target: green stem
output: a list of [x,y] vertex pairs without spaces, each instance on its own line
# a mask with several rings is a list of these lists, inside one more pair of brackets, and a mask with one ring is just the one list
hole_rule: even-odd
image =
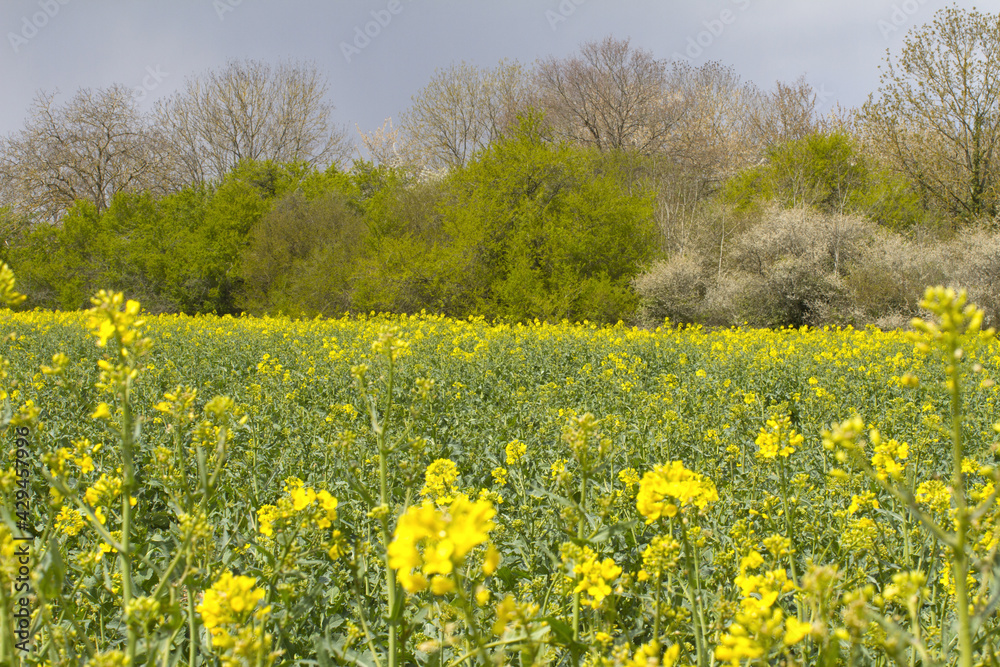
[[[386,411],[380,424],[373,401],[369,402],[373,427],[376,435],[379,457],[380,505],[388,510],[390,500],[388,486],[388,450],[386,444],[386,437],[391,415],[394,371],[391,356],[389,362]],[[384,558],[387,579],[388,663],[388,667],[398,667],[398,634],[397,623],[394,616],[399,592],[395,572],[390,565],[388,548],[391,538],[388,513],[381,518],[380,524],[382,529],[383,542],[386,547]]]
[[190,586],[186,586],[187,590],[188,623],[189,631],[189,650],[188,663],[189,667],[195,667],[197,654],[197,621],[195,616],[194,599],[194,591]]
[[657,570],[656,581],[654,613],[654,625],[653,640],[658,643],[660,642],[661,620],[661,600],[662,578],[662,572]]
[[969,613],[968,587],[966,579],[969,566],[969,560],[965,550],[969,519],[964,487],[962,468],[964,450],[962,424],[962,404],[959,381],[960,375],[956,355],[957,343],[953,343],[949,360],[951,380],[951,404],[953,455],[952,486],[953,502],[956,508],[956,531],[952,562],[958,622],[958,638],[961,667],[973,667],[973,651]]
[[[799,580],[795,560],[795,532],[793,529],[793,519],[788,501],[787,481],[783,462],[778,462],[783,510],[785,518],[786,536],[792,543],[792,552],[789,556],[789,561],[793,583],[799,585]],[[797,617],[800,622],[804,621],[804,608],[800,603],[797,607]]]
[[[379,658],[373,642],[373,637],[362,605],[360,600],[359,587],[355,581],[354,590],[355,588],[355,603],[358,610],[359,618],[366,637],[366,642],[369,649],[375,662],[376,667],[381,667],[381,661]],[[355,570],[355,580],[357,579],[357,574]]]
[[694,559],[684,519],[679,516],[679,522],[681,526],[682,539],[687,565],[688,593],[689,601],[692,607],[692,613],[696,620],[695,624],[695,637],[697,661],[699,667],[706,667],[707,663],[704,634],[704,618],[700,603],[700,591],[698,591],[694,570],[698,565]]
[[[579,508],[580,516],[578,520],[577,533],[578,540],[583,540],[585,536],[585,523],[587,480],[587,474],[581,473],[580,503]],[[574,592],[573,601],[573,638],[577,643],[580,639],[580,624],[581,592]]]
[[[508,639],[499,640],[483,644],[482,649],[493,648],[521,643],[527,640],[531,640],[530,634],[526,634],[522,636],[518,636]],[[450,662],[441,662],[448,667],[456,667],[472,656],[478,649],[478,648],[467,652],[459,656]]]
[[[123,468],[122,498],[122,531],[121,542],[122,548],[119,552],[119,562],[122,580],[122,608],[124,617],[132,599],[132,568],[130,552],[130,539],[132,507],[130,501],[135,483],[134,474],[132,430],[132,415],[130,403],[130,380],[126,380],[122,392],[123,411],[121,445]],[[130,665],[134,663],[137,641],[135,625],[126,619],[127,629],[127,658]]]
[[476,619],[472,603],[467,596],[465,590],[465,583],[460,573],[456,570],[454,574],[461,604],[464,613],[468,624],[472,632],[475,649],[469,653],[476,653],[484,667],[488,667],[490,662],[480,630],[479,625]]

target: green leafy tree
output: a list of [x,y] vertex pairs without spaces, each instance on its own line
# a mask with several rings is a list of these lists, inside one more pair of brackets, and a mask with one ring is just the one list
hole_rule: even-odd
[[338,314],[350,310],[351,282],[355,268],[362,255],[362,247],[367,229],[363,220],[342,195],[332,191],[309,200],[300,190],[282,199],[250,232],[249,245],[241,262],[246,294],[242,299],[251,311],[280,311],[293,315]]
[[451,177],[442,211],[443,233],[450,243],[439,251],[440,269],[452,293],[446,295],[448,309],[456,314],[477,313],[514,320],[567,318],[609,321],[630,317],[637,304],[629,282],[652,256],[656,243],[652,215],[652,198],[649,192],[631,193],[605,164],[607,159],[595,149],[545,141],[538,116],[523,117],[515,133],[502,140]]
[[102,272],[102,252],[99,223],[100,217],[93,203],[81,200],[68,209],[59,226],[41,225],[34,228],[26,235],[21,243],[10,252],[11,265],[18,274],[23,291],[28,298],[26,305],[66,309],[86,308],[91,291],[90,287],[98,281]]
[[197,250],[186,261],[190,262],[190,277],[187,288],[192,307],[201,312],[235,313],[239,311],[238,301],[244,288],[240,259],[249,243],[249,234],[254,225],[270,211],[275,201],[296,188],[313,171],[303,163],[244,162],[230,172],[214,191],[205,208],[204,217],[191,239]]
[[237,312],[237,299],[243,287],[239,262],[252,226],[270,210],[274,201],[311,177],[317,178],[310,169],[301,164],[245,163],[233,171],[216,187],[193,185],[157,200],[149,193],[118,193],[101,214],[91,202],[78,201],[56,225],[35,226],[9,254],[12,265],[20,272],[30,305],[68,309],[87,307],[89,296],[99,289],[125,290],[140,299],[152,311],[210,312],[225,313]]
[[763,204],[776,204],[784,208],[809,207],[828,214],[845,215],[865,215],[890,228],[906,228],[917,222],[923,213],[919,198],[905,178],[890,172],[860,150],[851,136],[841,131],[830,132],[816,131],[802,138],[784,142],[770,149],[764,164],[743,171],[726,183],[722,198],[736,206],[737,212],[745,212]]
[[447,188],[441,180],[416,180],[405,170],[367,163],[356,163],[352,172],[360,194],[358,202],[368,229],[361,262],[356,272],[352,300],[354,308],[361,311],[416,312],[423,310],[446,313],[445,296],[450,291],[438,269],[440,249],[451,243],[443,234],[439,209]]

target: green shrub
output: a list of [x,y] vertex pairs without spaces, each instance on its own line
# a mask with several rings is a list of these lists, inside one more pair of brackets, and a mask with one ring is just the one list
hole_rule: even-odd
[[241,269],[245,287],[242,304],[251,312],[269,312],[280,311],[294,315],[339,314],[351,309],[351,283],[365,238],[366,230],[364,221],[349,205],[342,195],[330,193],[309,201],[303,193],[295,192],[279,201],[250,231],[247,249],[242,257]]

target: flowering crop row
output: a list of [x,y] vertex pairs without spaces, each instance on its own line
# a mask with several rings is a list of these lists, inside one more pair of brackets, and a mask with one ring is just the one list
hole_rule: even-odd
[[[850,330],[635,329],[572,324],[510,325],[419,315],[310,320],[144,316],[136,303],[102,293],[89,313],[0,313],[0,396],[7,454],[0,479],[7,509],[15,507],[13,428],[29,426],[39,474],[32,476],[32,650],[17,649],[12,615],[16,518],[7,510],[0,525],[1,659],[53,665],[190,664],[545,664],[638,665],[659,664],[973,664],[992,655],[998,626],[994,375],[1000,347],[978,329],[977,315],[954,294],[929,291],[926,304],[936,318],[912,335]],[[2,297],[13,298],[13,280],[0,274]]]

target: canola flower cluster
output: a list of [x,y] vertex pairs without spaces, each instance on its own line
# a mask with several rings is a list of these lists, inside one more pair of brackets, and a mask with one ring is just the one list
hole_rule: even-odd
[[[388,547],[389,563],[398,573],[399,582],[408,593],[417,593],[429,588],[436,595],[443,595],[454,590],[456,586],[455,577],[471,551],[488,540],[489,533],[495,526],[492,520],[497,512],[488,500],[471,500],[461,495],[445,508],[439,508],[430,500],[409,508],[399,519],[391,542]],[[488,575],[494,573],[499,561],[499,556],[495,549],[490,549],[483,565],[483,572]]]
[[331,559],[337,559],[341,552],[340,538],[341,534],[339,530],[330,530],[337,517],[338,500],[325,489],[316,492],[313,488],[305,486],[301,478],[289,477],[284,484],[284,494],[279,500],[277,505],[264,505],[258,509],[259,532],[267,538],[273,538],[276,532],[292,530],[305,531],[314,528],[320,531],[331,531],[327,537],[329,544],[328,554]]
[[637,510],[646,520],[648,525],[663,517],[673,518],[685,508],[694,507],[700,511],[719,499],[718,493],[713,481],[700,474],[687,469],[679,460],[666,465],[658,465],[643,475],[636,501]]
[[767,419],[766,427],[762,428],[755,441],[758,448],[757,457],[766,460],[778,457],[787,458],[797,450],[804,443],[804,436],[791,429],[791,418],[787,415],[776,418]]
[[247,664],[270,665],[277,656],[271,652],[272,636],[260,628],[266,623],[271,612],[271,606],[258,606],[265,596],[265,591],[258,586],[255,578],[244,576],[235,576],[226,570],[204,594],[204,599],[196,608],[206,629],[210,633],[212,645],[220,651],[222,664],[226,667],[236,667]]
[[581,547],[570,543],[563,545],[561,557],[564,564],[573,564],[571,569],[573,576],[572,581],[575,582],[574,593],[585,593],[588,597],[583,600],[583,604],[595,609],[600,608],[607,597],[612,594],[612,585],[622,573],[622,569],[611,557],[606,557],[602,560],[591,548],[586,546]]
[[748,570],[757,569],[765,563],[760,553],[752,552],[740,561],[740,573],[734,581],[741,591],[742,598],[734,621],[720,638],[719,645],[715,651],[715,657],[736,667],[745,659],[752,661],[767,656],[776,644],[787,648],[799,643],[812,632],[812,624],[787,615],[777,603],[780,596],[795,590],[796,586],[788,577],[787,571],[783,569],[771,570],[761,574],[748,574]]

